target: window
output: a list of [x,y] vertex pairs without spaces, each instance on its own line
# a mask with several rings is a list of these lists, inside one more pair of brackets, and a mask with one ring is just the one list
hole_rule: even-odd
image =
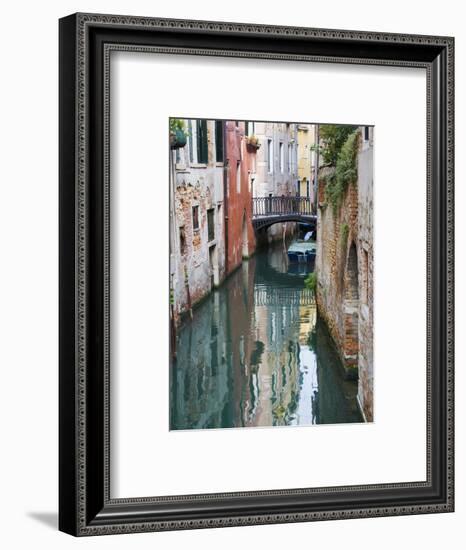
[[364,141],[369,141],[369,126],[365,126],[364,129]]
[[240,193],[241,191],[241,162],[237,160],[236,180],[237,188],[237,193]]
[[208,155],[207,132],[207,121],[203,119],[204,120],[197,120],[196,123],[197,145],[197,162],[203,164],[207,164],[208,160]]
[[212,208],[207,210],[207,214],[208,236],[208,241],[211,241],[215,239],[215,224],[214,220],[215,212],[214,208]]
[[246,127],[247,132],[247,136],[251,136],[255,135],[255,127],[254,122],[250,121],[248,121]]
[[288,171],[291,175],[292,171],[292,145],[290,144],[288,144]]
[[269,174],[273,173],[273,143],[271,139],[267,139],[267,169]]
[[284,171],[284,145],[281,141],[279,145],[279,156],[280,168],[280,172],[283,173]]
[[224,158],[223,159],[224,153],[224,146],[223,125],[223,121],[215,120],[215,138],[216,162],[223,162]]
[[197,205],[192,207],[193,231],[194,229],[195,231],[199,229],[199,206]]
[[310,195],[310,184],[309,180],[306,180],[306,195],[309,199]]

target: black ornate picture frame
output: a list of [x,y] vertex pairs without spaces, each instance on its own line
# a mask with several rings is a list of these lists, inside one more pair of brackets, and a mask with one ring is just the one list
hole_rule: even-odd
[[[60,401],[60,445],[59,529],[76,536],[336,519],[445,512],[454,510],[453,356],[454,352],[453,314],[454,59],[454,38],[444,37],[256,25],[89,14],[74,14],[60,20]],[[110,270],[109,256],[110,190],[109,161],[109,55],[114,50],[194,54],[227,58],[239,57],[424,68],[427,76],[427,259],[427,345],[426,482],[278,490],[129,499],[110,498],[109,336],[110,332],[109,300]]]

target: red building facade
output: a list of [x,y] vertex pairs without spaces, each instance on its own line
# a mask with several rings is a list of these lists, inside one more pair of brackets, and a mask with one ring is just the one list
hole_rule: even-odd
[[252,221],[252,187],[255,171],[256,153],[254,148],[247,145],[247,124],[243,121],[226,121],[224,126],[225,138],[225,158],[226,162],[225,173],[225,242],[226,261],[225,272],[229,274],[241,265],[243,258],[248,258],[255,252],[256,242]]

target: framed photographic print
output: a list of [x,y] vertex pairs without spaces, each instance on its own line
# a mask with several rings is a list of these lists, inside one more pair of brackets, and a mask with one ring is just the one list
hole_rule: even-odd
[[453,511],[453,198],[454,40],[441,37],[74,13],[60,20],[60,530],[76,536]]

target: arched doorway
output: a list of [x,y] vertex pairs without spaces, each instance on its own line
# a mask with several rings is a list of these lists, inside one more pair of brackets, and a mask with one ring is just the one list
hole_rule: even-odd
[[243,215],[242,228],[242,258],[244,259],[248,259],[249,257],[248,234],[248,232],[246,218],[246,214],[244,211]]
[[359,318],[359,280],[357,250],[353,240],[350,246],[346,264],[345,275],[345,291],[344,298],[345,302],[344,317],[344,332],[345,336],[344,343],[345,366],[347,367],[347,373],[353,378],[357,378],[358,370],[359,338],[359,328],[358,324]]

